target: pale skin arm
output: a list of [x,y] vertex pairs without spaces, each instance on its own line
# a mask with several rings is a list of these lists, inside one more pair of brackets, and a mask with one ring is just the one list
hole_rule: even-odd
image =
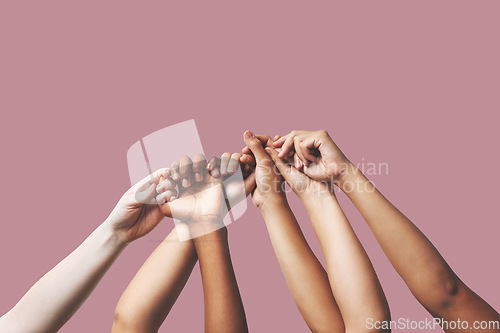
[[101,279],[125,247],[132,241],[148,233],[164,218],[156,204],[142,204],[153,199],[160,174],[167,174],[168,170],[160,170],[137,184],[125,193],[109,217],[77,248],[37,282],[33,286],[9,312],[0,318],[0,332],[56,332],[66,323],[90,295]]
[[[383,196],[373,185],[344,155],[331,139],[325,131],[310,132],[306,131],[296,131],[276,141],[274,146],[283,148],[281,152],[282,156],[287,156],[293,149],[301,152],[299,159],[305,173],[314,178],[336,184],[343,190],[361,213],[388,258],[418,301],[435,317],[439,317],[449,321],[463,320],[471,324],[475,321],[500,321],[500,315],[488,304],[463,283],[452,270],[434,246],[416,226]],[[471,330],[468,332],[500,332],[499,330]],[[454,332],[452,329],[445,332]]]
[[[273,163],[262,147],[261,142],[253,137],[244,137],[257,160],[257,187],[253,195],[253,201],[260,210],[264,218],[275,253],[291,293],[303,318],[312,332],[345,332],[343,320],[331,290],[326,272],[310,248],[288,204],[281,187],[283,181],[277,171],[272,173]],[[265,142],[267,138],[259,137]],[[275,189],[274,184],[279,185]]]
[[192,240],[180,241],[177,232],[183,233],[182,228],[187,227],[181,223],[175,228],[170,233],[149,257],[132,280],[122,295],[116,307],[112,331],[125,333],[142,332],[157,332],[170,311],[186,283],[197,261],[196,253]]

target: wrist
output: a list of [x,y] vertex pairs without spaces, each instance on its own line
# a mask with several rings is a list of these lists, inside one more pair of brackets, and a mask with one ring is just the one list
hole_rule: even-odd
[[112,227],[107,220],[99,226],[96,230],[100,237],[104,245],[116,250],[123,250],[128,244],[127,240],[124,234],[118,230]]
[[365,192],[372,192],[375,190],[375,186],[371,182],[363,173],[360,169],[353,165],[350,166],[342,176],[342,177],[336,185],[345,193],[348,197],[354,193]]
[[322,209],[323,206],[329,203],[332,199],[336,201],[334,190],[334,188],[325,185],[325,187],[315,191],[311,191],[303,194],[299,196],[305,206],[307,210],[314,209]]
[[282,208],[288,208],[289,210],[289,206],[285,195],[283,192],[283,194],[275,195],[265,199],[258,207],[262,215],[265,216],[265,215]]

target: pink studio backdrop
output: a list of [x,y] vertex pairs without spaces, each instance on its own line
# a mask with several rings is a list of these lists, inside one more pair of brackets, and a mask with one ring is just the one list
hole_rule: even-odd
[[[105,219],[129,184],[126,154],[129,147],[139,139],[159,129],[194,117],[207,155],[242,149],[242,133],[247,129],[272,135],[296,129],[327,129],[353,162],[389,163],[389,174],[371,177],[381,190],[425,232],[461,278],[498,310],[500,306],[498,191],[500,178],[495,176],[500,162],[498,147],[500,52],[498,41],[500,3],[493,1],[411,1],[338,1],[191,1],[133,2],[1,1],[0,6],[0,64],[1,206],[0,259],[1,265],[0,314],[9,310],[34,282],[69,253]],[[308,330],[293,302],[273,252],[263,220],[251,202],[246,215],[228,227],[232,256],[251,332],[304,332]],[[89,299],[62,332],[109,332],[117,300],[139,267],[172,227],[173,221],[166,220],[148,236],[129,245]],[[342,195],[340,201],[370,255],[390,303],[393,317],[423,320],[429,316],[414,299],[386,259],[358,213]],[[197,268],[163,326],[162,332],[202,332],[203,323],[202,290]],[[322,255],[303,207],[292,195],[290,201],[316,254]]]

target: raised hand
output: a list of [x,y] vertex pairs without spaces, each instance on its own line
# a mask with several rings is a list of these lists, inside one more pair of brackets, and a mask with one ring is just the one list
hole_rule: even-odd
[[[210,161],[207,168],[211,174],[217,177],[219,173],[223,180],[226,202],[228,209],[246,198],[255,188],[255,175],[254,171],[255,167],[255,159],[251,156],[238,153],[233,153],[233,154],[226,152],[219,158],[214,156]],[[241,178],[238,173],[238,172],[241,172]]]
[[151,175],[145,178],[130,188],[121,198],[105,222],[115,231],[123,242],[128,243],[149,233],[164,217],[154,200],[156,187],[161,179],[170,178],[170,170],[165,168],[158,170]]
[[294,164],[297,169],[302,169],[304,173],[313,179],[320,181],[337,184],[340,179],[349,168],[351,163],[333,141],[325,130],[313,131],[299,131],[295,130],[290,133],[274,141],[272,145],[276,148],[280,148],[279,157],[283,159],[288,159],[294,155]]
[[[189,226],[190,237],[194,238],[218,229],[224,226],[223,219],[227,212],[222,183],[222,178],[213,176],[208,170],[206,160],[203,155],[198,154],[192,160],[186,156],[179,161],[172,164],[169,177],[162,179],[157,188],[158,194],[156,198],[161,211],[165,216],[172,217],[185,223]],[[218,168],[211,171],[215,174],[220,174]]]
[[[244,134],[244,140],[248,147],[243,149],[243,152],[249,152],[254,156],[256,164],[255,169],[255,175],[256,187],[252,194],[252,199],[255,205],[260,209],[267,201],[284,200],[285,196],[283,184],[283,179],[276,168],[274,163],[266,151],[270,147],[267,147],[265,151],[264,146],[268,146],[272,141],[270,137],[260,135],[256,136],[251,132],[247,130]],[[250,159],[249,155],[245,155],[241,158]]]

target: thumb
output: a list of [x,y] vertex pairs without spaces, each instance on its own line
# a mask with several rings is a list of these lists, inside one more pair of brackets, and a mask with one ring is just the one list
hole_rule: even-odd
[[266,147],[268,148],[264,149],[271,158],[281,174],[285,180],[289,183],[290,178],[291,174],[291,167],[281,159],[278,155],[278,153],[275,148]]
[[153,183],[149,184],[145,182],[135,193],[135,199],[137,203],[140,203],[144,204],[148,203],[152,200],[156,193],[156,185]]
[[265,160],[269,158],[262,145],[261,141],[250,131],[246,131],[244,134],[244,140],[248,147],[251,151],[255,157],[257,164],[260,164]]
[[247,196],[252,192],[256,185],[255,171],[253,171],[248,177],[244,179],[244,183],[245,193]]

